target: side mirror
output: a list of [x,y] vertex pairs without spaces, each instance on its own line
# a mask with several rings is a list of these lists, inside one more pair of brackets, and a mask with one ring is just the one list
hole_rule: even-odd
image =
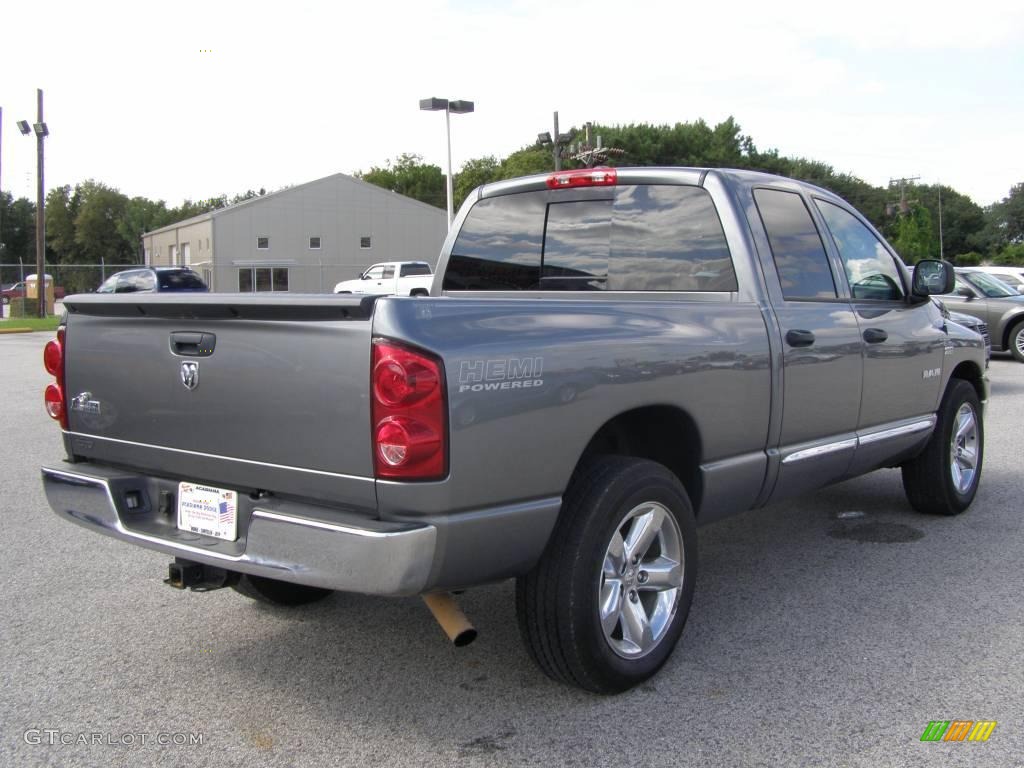
[[973,300],[975,297],[973,293],[970,289],[965,287],[962,287],[956,291],[958,295],[968,300]]
[[953,267],[949,262],[937,260],[922,260],[915,265],[912,280],[912,296],[924,298],[929,296],[946,294],[953,291],[955,283],[955,275]]

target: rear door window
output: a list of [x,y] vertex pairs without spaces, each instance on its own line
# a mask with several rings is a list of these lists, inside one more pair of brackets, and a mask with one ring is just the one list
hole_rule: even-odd
[[445,275],[444,290],[602,290],[625,291],[736,291],[736,276],[720,220],[708,191],[696,187],[661,185],[626,185],[604,190],[586,190],[567,200],[571,193],[538,191],[480,200],[470,212],[454,246]]
[[782,190],[761,188],[754,190],[754,198],[766,231],[784,298],[788,300],[836,299],[837,292],[832,272],[822,240],[802,197],[798,193]]

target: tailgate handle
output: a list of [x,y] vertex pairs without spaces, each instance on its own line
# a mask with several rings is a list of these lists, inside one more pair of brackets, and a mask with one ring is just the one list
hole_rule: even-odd
[[216,337],[213,333],[190,332],[171,332],[170,337],[171,350],[174,354],[182,356],[205,357],[213,354],[216,342]]

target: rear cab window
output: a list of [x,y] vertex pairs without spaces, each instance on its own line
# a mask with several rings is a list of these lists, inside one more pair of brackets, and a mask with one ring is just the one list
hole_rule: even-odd
[[431,269],[429,265],[425,263],[411,263],[401,265],[400,272],[400,277],[431,275]]
[[737,279],[721,222],[709,193],[702,188],[689,186],[639,184],[590,189],[522,192],[482,199],[471,209],[451,251],[443,283],[443,290],[496,291],[661,291],[666,292],[737,291]]

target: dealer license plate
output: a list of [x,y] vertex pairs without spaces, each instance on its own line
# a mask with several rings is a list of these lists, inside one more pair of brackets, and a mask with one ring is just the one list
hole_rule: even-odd
[[181,530],[231,541],[237,540],[237,492],[198,484],[181,482],[178,491],[178,518],[177,527]]

